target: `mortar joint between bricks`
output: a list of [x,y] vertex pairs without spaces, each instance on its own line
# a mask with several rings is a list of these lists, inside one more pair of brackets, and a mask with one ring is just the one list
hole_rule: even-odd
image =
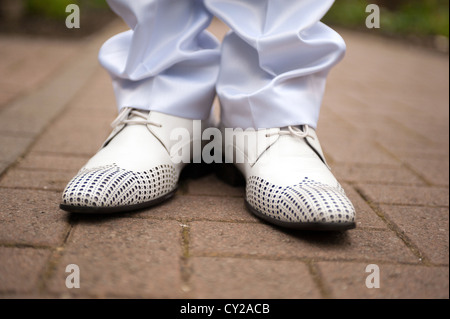
[[432,264],[428,259],[421,251],[405,233],[405,232],[387,217],[383,212],[379,205],[373,201],[365,194],[363,190],[356,186],[353,186],[355,191],[358,193],[369,206],[382,220],[388,227],[392,231],[396,234],[396,235],[406,246],[419,260],[422,265],[431,266]]

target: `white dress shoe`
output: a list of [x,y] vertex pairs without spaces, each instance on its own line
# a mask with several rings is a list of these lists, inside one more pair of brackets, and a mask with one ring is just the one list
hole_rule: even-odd
[[[68,184],[63,192],[60,208],[69,212],[105,213],[129,211],[148,207],[159,203],[173,196],[177,188],[177,183],[182,169],[191,159],[178,159],[174,163],[173,156],[178,153],[177,142],[169,138],[171,131],[176,128],[183,128],[193,136],[193,120],[168,115],[153,111],[149,112],[141,111],[127,107],[122,109],[118,117],[112,124],[114,129],[101,148]],[[194,142],[191,138],[185,142],[189,144]],[[190,147],[190,145],[182,145],[178,147]]]
[[[271,223],[284,227],[309,230],[343,230],[355,228],[355,209],[340,185],[331,172],[326,162],[315,131],[307,126],[294,127],[267,129],[250,132],[246,131],[234,133],[236,139],[229,139],[225,146],[225,158],[228,163],[233,162],[243,175],[246,181],[246,204],[250,211],[259,217]],[[247,134],[247,138],[242,137]]]

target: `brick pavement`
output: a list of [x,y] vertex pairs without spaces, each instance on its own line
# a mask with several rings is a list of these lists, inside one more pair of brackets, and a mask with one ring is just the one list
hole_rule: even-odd
[[[116,24],[92,38],[72,42],[0,37],[0,298],[136,297],[160,298],[449,298],[448,246],[449,186],[449,124],[448,57],[388,40],[346,31],[341,32],[348,43],[348,56],[330,75],[318,132],[329,162],[358,211],[357,229],[342,233],[318,233],[286,231],[266,224],[251,215],[243,205],[244,188],[225,185],[213,174],[194,179],[183,180],[175,198],[166,204],[138,212],[108,216],[74,216],[59,210],[58,205],[61,192],[67,182],[96,150],[109,132],[109,124],[115,117],[114,98],[109,78],[96,62],[97,49],[108,36],[124,28],[122,24]],[[65,285],[67,264],[78,264],[81,272],[81,289],[67,289]],[[380,267],[381,289],[368,289],[365,285],[367,264],[376,264]],[[211,30],[221,37],[227,30],[215,21]],[[34,56],[39,51],[39,63]]]

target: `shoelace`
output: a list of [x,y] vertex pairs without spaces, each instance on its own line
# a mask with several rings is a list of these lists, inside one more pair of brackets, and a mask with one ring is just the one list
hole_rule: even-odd
[[281,130],[278,132],[267,133],[265,137],[270,137],[274,135],[290,135],[295,137],[304,138],[309,137],[313,139],[316,139],[310,133],[310,129],[308,125],[303,125],[304,130],[300,129],[299,127],[289,126],[287,131],[283,130]]
[[[143,113],[131,107],[123,107],[117,117],[111,124],[112,127],[115,128],[119,125],[150,125],[158,127],[162,127],[162,125],[148,120],[148,114]],[[140,118],[138,119],[128,119],[132,116],[134,116]]]

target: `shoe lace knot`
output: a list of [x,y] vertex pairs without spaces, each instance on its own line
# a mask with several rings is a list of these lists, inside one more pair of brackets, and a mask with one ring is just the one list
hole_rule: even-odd
[[266,134],[266,137],[270,137],[275,135],[279,135],[281,136],[286,135],[290,135],[294,137],[303,138],[309,137],[313,139],[315,139],[315,138],[310,132],[310,127],[307,125],[302,125],[301,128],[296,126],[289,126],[288,125],[287,130],[281,130],[277,132],[273,132]]
[[115,128],[120,125],[150,125],[158,127],[162,127],[162,125],[148,120],[148,112],[143,112],[138,110],[131,107],[123,107],[120,111],[117,117],[111,124],[112,128]]

